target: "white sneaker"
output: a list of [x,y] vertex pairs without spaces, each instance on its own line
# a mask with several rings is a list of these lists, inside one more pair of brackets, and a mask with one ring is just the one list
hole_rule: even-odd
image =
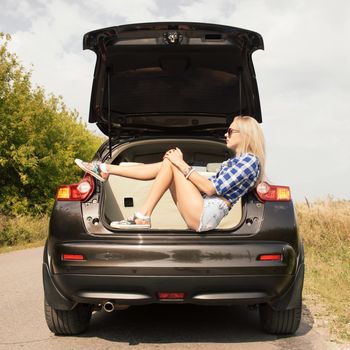
[[[151,228],[151,220],[150,216],[146,216],[138,212],[136,212],[132,218],[126,219],[119,221],[114,221],[110,223],[110,226],[114,228],[123,229],[131,229],[129,230],[136,229],[144,229]],[[136,222],[137,219],[139,223]]]

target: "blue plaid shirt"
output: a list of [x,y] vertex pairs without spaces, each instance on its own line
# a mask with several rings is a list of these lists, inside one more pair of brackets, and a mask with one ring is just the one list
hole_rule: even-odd
[[244,153],[237,157],[231,158],[224,162],[222,164],[218,172],[208,180],[212,181],[218,195],[223,197],[228,200],[233,204],[235,203],[255,185],[260,172],[258,159],[255,155],[248,153]]

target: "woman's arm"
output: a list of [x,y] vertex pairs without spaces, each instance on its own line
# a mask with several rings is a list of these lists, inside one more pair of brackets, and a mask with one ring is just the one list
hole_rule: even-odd
[[172,162],[186,177],[187,174],[187,179],[193,183],[200,191],[205,193],[209,196],[216,194],[215,188],[212,182],[205,177],[201,175],[195,171],[190,172],[191,168],[183,159],[183,155],[180,149],[176,148],[177,149],[170,150],[163,156]]
[[212,182],[205,177],[199,174],[199,173],[195,171],[190,174],[190,175],[187,179],[193,183],[200,191],[205,193],[209,196],[216,194],[216,191],[214,186]]

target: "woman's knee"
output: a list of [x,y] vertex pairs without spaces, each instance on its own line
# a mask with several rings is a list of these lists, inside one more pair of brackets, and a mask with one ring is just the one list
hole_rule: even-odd
[[169,159],[165,158],[164,158],[162,162],[162,165],[165,166],[173,166],[173,165]]
[[178,169],[171,161],[165,158],[164,160],[163,158],[162,166],[168,168],[170,168],[171,169],[173,173],[177,171]]

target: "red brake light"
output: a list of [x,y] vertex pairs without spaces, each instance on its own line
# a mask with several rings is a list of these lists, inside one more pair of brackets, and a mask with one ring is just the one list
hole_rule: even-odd
[[271,185],[266,182],[262,182],[257,186],[256,191],[257,195],[260,200],[265,201],[289,201],[291,200],[291,196],[290,189],[288,186],[279,186]]
[[257,260],[262,261],[282,261],[282,254],[263,254],[258,256]]
[[85,260],[84,256],[80,254],[62,254],[61,260],[62,259],[64,261],[81,261]]
[[158,294],[158,298],[161,299],[184,299],[185,295],[185,293],[181,292],[159,292]]
[[56,200],[67,201],[85,201],[90,197],[94,190],[94,182],[92,176],[87,173],[82,180],[78,183],[73,184],[69,185],[63,185],[59,186],[56,197]]

